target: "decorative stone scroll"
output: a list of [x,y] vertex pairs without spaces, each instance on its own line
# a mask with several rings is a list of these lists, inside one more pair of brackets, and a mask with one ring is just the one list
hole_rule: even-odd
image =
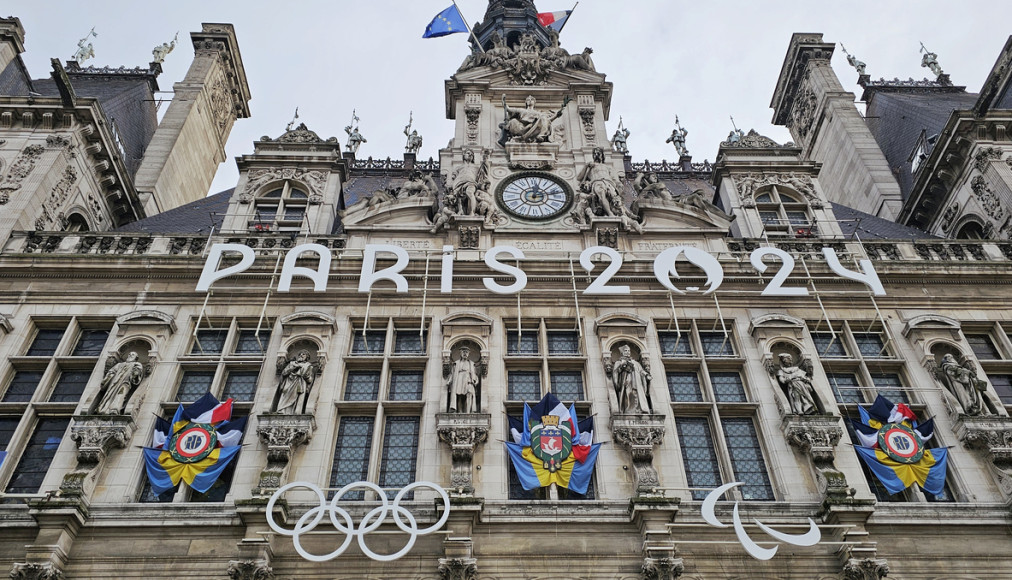
[[36,563],[15,563],[12,568],[10,575],[11,580],[64,580],[64,573],[59,567],[52,563],[46,563],[42,564]]
[[305,185],[310,191],[309,203],[321,203],[328,177],[326,172],[319,170],[307,170],[296,168],[274,168],[272,169],[255,169],[248,172],[246,184],[238,198],[241,204],[252,203],[255,193],[272,181],[293,180]]
[[32,172],[39,157],[41,156],[45,149],[42,145],[30,145],[23,150],[20,155],[14,162],[0,184],[0,205],[8,203],[10,193],[19,189],[24,179]]
[[479,413],[440,413],[436,415],[438,438],[450,447],[452,460],[451,479],[452,496],[456,497],[473,495],[474,491],[472,470],[473,458],[477,447],[487,441],[491,423],[491,415]]
[[473,558],[442,558],[439,560],[438,571],[440,580],[478,580],[477,563],[477,559]]
[[981,205],[991,218],[1000,223],[1006,217],[1006,211],[1004,205],[983,176],[977,175],[971,182],[971,188]]
[[788,443],[810,457],[820,491],[829,503],[844,503],[852,494],[844,474],[835,467],[835,449],[843,434],[838,417],[823,415],[784,415],[781,424],[781,429]]
[[62,496],[81,498],[89,495],[94,485],[94,477],[112,449],[121,449],[126,447],[135,429],[135,425],[132,415],[97,416],[83,415],[74,417],[74,421],[71,427],[70,438],[78,445],[77,464],[74,470],[64,476],[60,490]]
[[246,560],[240,561],[230,561],[227,571],[230,580],[274,580],[275,577],[272,568],[266,560]]
[[257,432],[259,440],[268,448],[268,463],[260,475],[258,487],[253,491],[254,495],[269,496],[281,487],[295,450],[298,446],[308,444],[315,432],[316,424],[313,415],[287,414],[259,414]]
[[655,447],[663,441],[665,431],[663,415],[621,415],[617,414],[612,416],[611,428],[615,441],[624,447],[632,455],[636,494],[641,497],[659,497],[663,494],[659,491],[660,483],[657,471],[652,462]]

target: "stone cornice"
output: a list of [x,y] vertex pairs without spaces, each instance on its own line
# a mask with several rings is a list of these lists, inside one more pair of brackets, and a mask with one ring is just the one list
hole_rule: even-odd
[[234,106],[235,118],[249,118],[251,114],[249,106],[251,95],[244,68],[234,28],[231,24],[223,23],[203,23],[201,32],[192,32],[191,37],[195,52],[202,50],[212,50],[217,52],[221,57],[224,70],[230,86],[230,92]]
[[9,17],[7,18],[0,18],[0,41],[11,42],[14,46],[17,53],[23,53],[24,49],[25,31],[19,18],[15,17]]
[[810,60],[820,60],[828,63],[832,57],[835,47],[835,43],[824,43],[822,33],[795,33],[792,37],[777,83],[770,107],[774,109],[773,123],[779,125],[785,125],[792,110],[794,99],[800,87]]

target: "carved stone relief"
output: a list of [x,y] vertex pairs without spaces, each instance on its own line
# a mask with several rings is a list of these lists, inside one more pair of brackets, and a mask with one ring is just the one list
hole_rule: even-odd
[[32,172],[38,159],[45,150],[43,146],[39,145],[30,145],[24,149],[11,166],[3,180],[0,184],[0,204],[5,204],[9,202],[9,197],[10,193],[19,189],[24,179]]
[[261,414],[258,418],[257,434],[260,441],[268,448],[268,463],[261,473],[258,488],[253,491],[254,495],[266,496],[271,494],[283,485],[283,480],[296,448],[311,441],[316,425],[313,415],[295,415]]
[[987,211],[991,218],[1000,222],[1006,215],[1005,209],[998,197],[991,188],[984,176],[978,175],[971,182],[971,189],[977,197],[984,210]]
[[977,170],[979,172],[983,173],[991,163],[991,162],[1000,160],[1002,156],[1002,150],[995,147],[983,147],[974,157],[974,166]]
[[658,474],[653,464],[654,447],[661,444],[665,432],[663,415],[616,415],[612,417],[611,427],[614,439],[632,455],[636,492],[639,497],[658,497],[662,495]]
[[247,178],[247,183],[239,197],[240,204],[253,202],[255,193],[272,181],[287,180],[294,180],[303,184],[309,189],[310,203],[321,203],[326,186],[328,174],[320,170],[306,170],[298,168],[275,168],[273,169],[256,169],[249,172]]
[[776,352],[776,363],[772,354],[764,360],[764,365],[771,376],[780,387],[785,396],[791,413],[797,415],[813,415],[821,412],[822,407],[812,383],[811,376],[814,370],[811,358],[803,353],[799,353],[800,358],[795,365],[795,354],[781,348]]
[[479,247],[481,226],[460,226],[459,231],[460,247],[466,249],[475,249]]
[[816,193],[814,183],[810,175],[795,173],[762,173],[737,174],[734,178],[743,207],[755,207],[755,194],[758,189],[769,185],[784,186],[803,195],[813,209],[819,209],[825,206]]
[[230,561],[227,571],[230,580],[274,580],[275,577],[272,568],[266,560],[238,560],[234,561]]
[[62,570],[53,563],[37,564],[39,563],[15,563],[12,568],[10,574],[11,580],[64,580],[64,574]]
[[952,225],[958,215],[959,209],[959,203],[955,203],[946,210],[942,217],[941,228],[943,232],[948,232]]
[[788,443],[810,457],[820,491],[830,503],[842,503],[847,501],[851,494],[845,475],[835,467],[835,449],[844,433],[837,417],[821,415],[790,415],[783,418],[781,429]]
[[475,558],[442,558],[439,560],[438,571],[440,580],[478,580],[477,561]]
[[843,569],[843,578],[846,580],[879,580],[887,576],[889,572],[889,568],[886,560],[874,559],[861,559],[851,558],[845,565]]
[[682,576],[684,569],[683,558],[645,558],[641,571],[641,576],[643,580],[673,580]]
[[806,78],[795,99],[794,106],[788,124],[788,129],[794,129],[800,138],[804,139],[810,132],[813,124],[818,103],[817,97],[809,85],[809,80]]
[[454,494],[467,496],[472,495],[474,491],[472,470],[473,457],[477,447],[487,441],[490,428],[491,415],[474,413],[439,413],[437,417],[437,432],[439,439],[450,447],[452,460],[451,475],[451,487]]
[[60,490],[63,497],[84,497],[90,494],[94,481],[94,475],[98,473],[100,467],[111,450],[125,448],[133,433],[135,425],[132,416],[117,415],[105,417],[91,416],[80,416],[75,418],[71,428],[70,437],[77,445],[77,465],[74,470],[64,476]]

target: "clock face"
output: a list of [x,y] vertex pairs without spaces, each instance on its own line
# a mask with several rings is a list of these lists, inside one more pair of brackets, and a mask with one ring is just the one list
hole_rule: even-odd
[[568,186],[549,175],[538,173],[524,173],[507,179],[498,188],[499,201],[504,210],[516,217],[528,220],[542,220],[554,218],[563,213],[571,203],[572,197]]

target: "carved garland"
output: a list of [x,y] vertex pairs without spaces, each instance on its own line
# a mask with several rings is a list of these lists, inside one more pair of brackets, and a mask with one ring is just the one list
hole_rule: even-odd
[[735,176],[735,181],[743,207],[755,207],[755,191],[769,185],[784,186],[803,195],[813,209],[821,209],[824,205],[823,201],[819,198],[815,191],[814,183],[810,175],[794,173],[751,173]]
[[45,149],[42,145],[30,145],[23,150],[20,155],[13,164],[2,182],[0,182],[0,204],[5,204],[9,202],[9,193],[20,189],[23,181],[33,170],[38,159]]
[[999,222],[1006,217],[1006,212],[1000,200],[991,188],[986,179],[982,175],[975,176],[971,183],[971,189],[977,197],[982,206],[992,219]]
[[310,191],[309,203],[318,204],[322,202],[327,180],[327,173],[320,170],[307,170],[295,168],[277,168],[273,169],[257,169],[249,172],[246,185],[238,199],[240,203],[247,204],[254,200],[254,193],[272,181],[285,180],[295,180],[305,185]]

